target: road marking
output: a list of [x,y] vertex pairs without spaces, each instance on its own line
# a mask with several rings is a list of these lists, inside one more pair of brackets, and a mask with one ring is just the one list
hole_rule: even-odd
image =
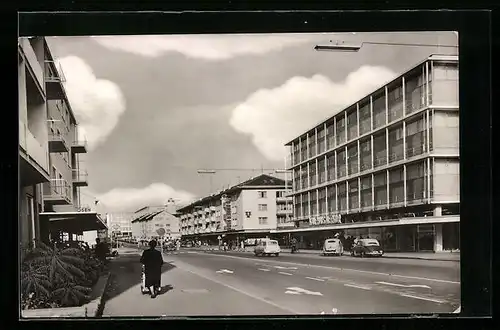
[[294,274],[283,272],[277,272],[280,274],[285,275],[291,276]]
[[[460,282],[445,280],[430,278],[416,277],[404,275],[393,274],[377,272],[360,270],[354,269],[333,267],[329,266],[318,265],[308,264],[302,264],[294,262],[283,261],[271,260],[266,260],[251,258],[242,257],[225,255],[217,254],[210,254],[214,256],[230,258],[248,260],[254,261],[258,261],[270,263],[274,262],[274,263],[278,262],[284,264],[294,265],[299,266],[304,266],[320,268],[336,270],[343,271],[347,271],[363,273],[378,275],[391,276],[403,278],[420,280],[427,281],[452,284],[460,285]],[[196,251],[192,253],[197,253]]]
[[338,313],[338,309],[336,308],[332,308],[332,312],[333,314],[337,314]]
[[291,294],[298,295],[302,294],[300,292],[287,290],[287,291],[284,292],[287,294]]
[[460,306],[454,311],[452,312],[454,313],[460,313],[461,311],[461,306]]
[[258,269],[258,270],[267,272],[270,271],[269,269],[259,268]]
[[309,290],[298,287],[288,287],[287,290],[298,292],[300,294],[302,293],[310,295],[323,296],[321,292],[319,292],[309,291]]
[[357,285],[351,284],[344,284],[344,286],[356,288],[367,290],[371,290],[371,288],[370,287]]
[[285,269],[292,270],[297,270],[297,267],[288,267],[278,266],[274,266],[274,268],[279,269],[283,269],[287,270]]
[[325,280],[320,278],[310,277],[304,277],[307,279],[318,281],[324,282]]
[[220,273],[226,273],[230,274],[234,273],[233,271],[225,269],[222,269],[215,272]]
[[380,284],[392,286],[402,287],[411,288],[425,288],[430,289],[432,288],[426,285],[406,285],[393,283],[380,281],[381,282],[376,282],[374,283]]
[[240,289],[234,287],[225,283],[198,273],[188,269],[181,266],[178,266],[178,268],[205,279],[213,282],[230,289],[260,301],[273,306],[282,310],[289,312],[293,314],[300,314],[298,312],[286,307],[277,304],[250,293]]
[[446,301],[437,299],[430,298],[417,296],[406,294],[400,294],[401,296],[416,299],[423,300],[437,303],[441,304],[446,303]]

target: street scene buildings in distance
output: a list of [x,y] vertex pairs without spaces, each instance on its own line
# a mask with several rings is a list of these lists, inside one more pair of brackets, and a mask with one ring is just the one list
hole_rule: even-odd
[[[453,32],[414,33],[145,36],[19,38],[20,162],[20,205],[19,236],[23,268],[29,273],[33,251],[48,248],[62,256],[74,247],[93,255],[96,242],[103,242],[111,248],[105,266],[95,270],[96,279],[73,279],[64,285],[75,298],[80,281],[87,283],[89,298],[67,299],[30,284],[28,274],[21,277],[23,317],[65,316],[62,307],[85,310],[96,300],[103,307],[92,317],[335,314],[386,314],[451,313],[460,310],[459,72],[457,35]],[[160,295],[143,294],[141,255],[153,239],[163,258]]]

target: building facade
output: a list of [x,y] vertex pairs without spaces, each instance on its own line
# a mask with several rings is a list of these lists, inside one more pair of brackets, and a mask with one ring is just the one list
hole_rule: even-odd
[[367,96],[289,142],[286,146],[290,147],[293,196],[293,218],[294,228],[286,232],[299,236],[304,248],[319,248],[324,239],[339,231],[348,236],[378,238],[387,251],[436,251],[459,249],[459,206],[460,202],[459,175],[459,132],[458,57],[433,55]]
[[106,217],[107,217],[107,226],[112,234],[117,237],[132,237],[132,225],[131,220],[132,222],[133,213],[121,212],[123,213],[108,213]]
[[[169,199],[165,205],[159,206],[146,206],[136,211],[132,216],[131,227],[132,237],[139,241],[147,241],[152,239],[167,238],[175,239],[180,237],[181,235],[179,227],[179,219],[176,210],[177,207],[173,199]],[[159,229],[164,228],[164,234],[160,236]]]
[[216,243],[221,235],[230,239],[240,240],[269,234],[278,227],[283,228],[289,227],[292,213],[292,199],[286,196],[285,181],[268,175],[263,174],[215,194],[207,196],[179,209],[180,219],[180,228],[183,240],[202,240],[212,243]]
[[64,81],[63,71],[55,62],[44,37],[18,38],[19,136],[20,172],[20,214],[19,229],[21,246],[40,240],[47,243],[52,239],[76,239],[82,235],[84,231],[105,228],[105,225],[97,213],[88,206],[83,207],[79,202],[79,188],[88,185],[86,174],[81,168],[78,154],[86,152],[86,141],[78,137],[77,124],[63,85]]

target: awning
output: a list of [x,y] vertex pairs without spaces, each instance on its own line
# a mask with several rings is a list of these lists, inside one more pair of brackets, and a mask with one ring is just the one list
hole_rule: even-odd
[[50,230],[57,230],[74,233],[81,232],[99,230],[108,229],[106,225],[100,217],[96,212],[45,212],[40,214],[41,219],[49,219]]

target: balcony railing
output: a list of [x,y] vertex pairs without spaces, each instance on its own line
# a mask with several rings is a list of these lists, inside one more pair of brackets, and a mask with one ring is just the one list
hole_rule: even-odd
[[62,84],[66,81],[62,68],[60,64],[53,61],[45,61],[45,74],[46,92],[48,100],[59,100],[64,99],[65,95],[64,88]]
[[33,48],[28,38],[20,38],[20,44],[26,59],[34,74],[39,86],[43,90],[45,90],[45,86],[43,76],[43,70],[41,65],[36,56],[35,50]]
[[59,132],[53,132],[49,130],[49,152],[54,153],[60,153],[67,152],[69,151],[68,146],[65,139],[63,134]]
[[66,205],[71,204],[71,188],[68,183],[61,179],[51,179],[49,183],[45,184],[43,192],[44,197],[44,201],[51,204],[60,205]]
[[73,184],[76,186],[88,186],[88,174],[86,170],[82,169],[73,169],[72,172],[73,180]]
[[36,162],[45,173],[43,174],[48,176],[49,170],[49,158],[47,150],[35,137],[29,130],[27,126],[24,122],[20,120],[19,123],[19,144],[22,150],[24,150],[27,156],[28,156]]
[[86,138],[78,138],[72,142],[71,149],[73,153],[86,153],[88,144]]
[[405,97],[405,113],[408,114],[412,113],[424,107],[426,103],[425,97],[425,85],[416,88],[410,91],[407,91]]

